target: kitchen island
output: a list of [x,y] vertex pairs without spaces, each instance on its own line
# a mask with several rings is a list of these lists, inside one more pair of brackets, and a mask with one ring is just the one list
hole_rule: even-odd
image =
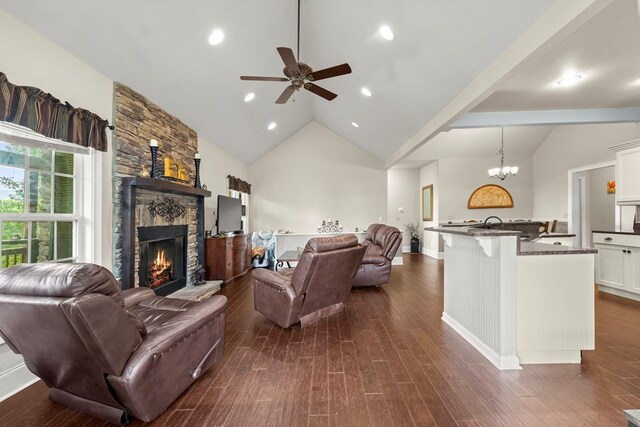
[[581,350],[594,349],[594,255],[597,250],[520,241],[520,232],[469,227],[426,228],[426,230],[440,233],[445,243],[444,294],[444,308],[442,319],[471,344],[499,369],[520,369],[520,364],[537,363],[581,363]]

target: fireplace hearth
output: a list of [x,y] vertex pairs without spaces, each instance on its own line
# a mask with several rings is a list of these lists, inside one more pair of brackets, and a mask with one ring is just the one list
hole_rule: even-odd
[[167,295],[181,288],[186,286],[187,245],[188,225],[168,225],[166,226],[154,226],[138,227],[138,238],[140,249],[140,258],[138,274],[139,280],[139,286],[149,287],[159,295]]

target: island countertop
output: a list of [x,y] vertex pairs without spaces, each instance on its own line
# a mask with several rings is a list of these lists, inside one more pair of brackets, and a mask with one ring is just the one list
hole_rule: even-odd
[[466,235],[472,237],[495,237],[518,236],[522,234],[520,231],[488,229],[476,227],[426,227],[425,230],[428,231],[460,235]]
[[542,233],[537,237],[538,239],[545,238],[572,238],[577,236],[575,234],[567,233],[561,233],[553,232],[551,233]]
[[484,229],[483,224],[466,227],[436,227],[424,229],[439,234],[443,240],[444,256],[444,298],[442,320],[500,370],[521,369],[521,364],[580,363],[582,351],[595,349],[594,293],[593,289],[595,250],[590,248],[585,249],[553,244],[554,240],[544,239],[547,243],[530,242],[526,232],[500,229]]
[[[585,254],[596,254],[598,251],[592,248],[581,248],[566,246],[545,244],[519,240],[518,243],[516,255],[520,256],[543,255],[562,255]],[[488,229],[472,227],[448,227],[444,228],[438,227],[428,227],[424,230],[447,234],[462,235],[472,237],[496,237],[519,236],[523,233],[517,231]]]
[[524,241],[519,243],[517,254],[518,256],[541,255],[560,255],[583,254],[594,254],[598,253],[598,249],[588,248],[579,248],[560,245],[553,245],[541,243],[529,242]]

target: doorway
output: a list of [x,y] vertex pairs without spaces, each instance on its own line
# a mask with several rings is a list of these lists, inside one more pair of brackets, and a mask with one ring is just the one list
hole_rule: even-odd
[[[608,192],[608,183],[615,180],[615,161],[611,161],[569,170],[569,212],[568,225],[569,233],[577,234],[573,245],[580,247],[592,247],[592,231],[621,231],[626,223],[631,228],[632,214],[630,209],[621,209],[615,202],[615,193]],[[627,218],[631,214],[631,219]]]

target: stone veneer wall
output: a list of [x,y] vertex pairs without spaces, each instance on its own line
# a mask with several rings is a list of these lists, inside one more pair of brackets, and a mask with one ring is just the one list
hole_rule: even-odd
[[[158,167],[162,175],[165,154],[190,168],[190,176],[194,176],[193,158],[197,150],[197,136],[196,132],[143,96],[124,85],[116,82],[114,86],[114,107],[113,162],[114,242],[113,273],[119,281],[122,275],[122,242],[122,177],[131,176],[139,176],[143,170],[150,172],[151,160],[149,141],[155,138],[158,142]],[[136,196],[136,223],[133,227],[161,225],[189,225],[187,272],[187,285],[193,282],[193,275],[197,262],[197,213],[196,198],[170,194],[166,196],[183,205],[188,209],[184,218],[179,218],[172,223],[167,223],[160,217],[151,217],[147,208],[151,201],[164,201],[165,194],[144,190],[138,190]],[[139,247],[136,235],[135,249],[135,284],[138,285]]]

